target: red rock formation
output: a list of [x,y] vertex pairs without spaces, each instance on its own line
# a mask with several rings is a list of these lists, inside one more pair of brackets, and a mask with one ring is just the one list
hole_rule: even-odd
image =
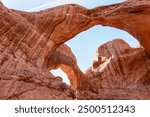
[[[7,8],[0,3],[0,70],[0,90],[1,92],[0,99],[75,99],[74,91],[68,86],[63,83],[60,78],[55,78],[51,73],[50,75],[49,70],[54,68],[61,67],[67,74],[70,80],[71,84],[73,88],[78,90],[77,95],[81,93],[86,90],[88,91],[92,91],[93,94],[98,93],[94,87],[89,78],[82,73],[76,64],[73,54],[67,54],[71,51],[65,46],[60,47],[63,43],[70,39],[79,33],[95,25],[100,24],[106,26],[110,26],[122,29],[127,31],[135,37],[145,49],[148,55],[150,55],[150,44],[149,42],[150,32],[149,28],[150,24],[149,20],[150,18],[150,1],[146,0],[140,1],[131,0],[126,2],[112,5],[105,6],[101,6],[93,9],[87,9],[81,6],[72,4],[68,5],[64,5],[38,12],[30,13],[21,11],[13,10]],[[142,84],[145,82],[149,81],[148,76],[146,81],[145,80],[140,81]],[[145,60],[145,57],[141,58],[141,62]],[[98,67],[99,63],[93,63]],[[133,79],[133,83],[138,83]],[[123,67],[119,69],[122,69],[125,73]],[[139,80],[139,76],[136,80]],[[117,74],[123,75],[119,73]]]
[[[114,5],[106,6],[102,7],[98,7],[96,10],[98,12],[102,11],[101,13],[95,14],[97,15],[102,14],[103,17],[104,15],[105,23],[101,23],[108,26],[110,26],[115,27],[121,29],[122,29],[128,32],[135,37],[146,50],[149,55],[150,55],[150,46],[149,39],[150,35],[149,30],[150,23],[149,21],[150,17],[149,12],[150,14],[150,1],[148,0],[129,0],[129,1],[122,3],[121,3]],[[95,11],[95,10],[93,11],[94,13]],[[104,13],[106,14],[103,14]]]
[[145,52],[145,49],[141,48],[131,48],[127,43],[122,40],[118,39],[117,39],[100,46],[97,51],[94,62],[93,61],[92,71],[95,77],[96,76],[100,76],[100,78],[109,80],[109,82],[114,82],[112,83],[114,84],[105,84],[108,83],[106,80],[106,83],[102,82],[100,83],[104,86],[101,87],[111,88],[116,87],[126,87],[131,85],[131,86],[135,85],[142,84],[146,81],[143,81],[149,79],[147,82],[148,85],[150,82],[150,73],[149,75],[150,66],[149,68],[150,61]]
[[47,58],[46,65],[47,69],[49,69],[49,71],[53,69],[58,69],[60,67],[62,70],[63,71],[67,74],[68,78],[73,89],[76,89],[81,87],[82,89],[83,85],[83,84],[79,83],[81,82],[79,81],[85,78],[85,80],[81,81],[82,82],[86,83],[88,79],[86,77],[81,71],[77,65],[77,62],[75,57],[70,48],[66,45],[64,45],[60,46],[57,50],[56,48],[56,51],[50,54]]
[[[150,59],[148,58],[144,48],[132,48],[124,41],[120,39],[116,39],[100,46],[97,51],[93,62],[93,66],[88,69],[87,71],[87,75],[91,77],[91,81],[94,86],[97,87],[99,93],[97,94],[92,94],[90,93],[86,98],[101,99],[150,99],[150,92],[149,94],[150,86]],[[81,95],[84,95],[84,93],[88,93],[87,92],[86,90],[85,92]],[[79,98],[80,98],[80,94],[79,92],[78,97]],[[81,96],[81,98],[85,98]]]

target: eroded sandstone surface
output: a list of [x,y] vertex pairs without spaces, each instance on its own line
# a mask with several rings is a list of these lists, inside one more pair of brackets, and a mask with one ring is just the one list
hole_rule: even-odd
[[[150,0],[129,0],[125,2],[106,6],[102,6],[92,9],[87,9],[81,6],[73,4],[65,5],[47,9],[39,12],[30,13],[6,8],[0,1],[0,92],[1,90],[0,99],[150,99],[149,89],[150,77],[149,69],[150,43]],[[81,71],[77,65],[75,57],[70,48],[66,45],[64,43],[79,33],[88,29],[93,26],[99,24],[105,26],[109,26],[118,28],[127,31],[137,39],[142,47],[138,48],[132,48],[125,42],[119,39],[107,43],[99,47],[92,66],[88,69],[86,75]],[[70,81],[71,87],[62,82],[62,78],[56,77],[48,71],[60,67],[67,75]]]
[[[90,97],[88,98],[99,99],[150,99],[150,92],[149,94],[150,88],[150,60],[147,55],[144,48],[138,47],[140,48],[131,48],[126,42],[121,39],[116,39],[100,46],[97,50],[96,54],[94,58],[93,64],[86,72],[86,73],[90,78],[92,84],[98,89],[98,93],[96,94],[92,93],[88,91]],[[83,95],[84,95],[84,91],[82,92],[78,94]],[[88,92],[86,91],[85,91],[86,94]],[[84,96],[81,97],[84,98]]]

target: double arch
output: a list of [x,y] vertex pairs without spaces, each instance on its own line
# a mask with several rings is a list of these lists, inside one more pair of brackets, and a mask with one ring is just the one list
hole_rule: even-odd
[[[48,61],[51,60],[51,57],[56,50],[61,45],[75,36],[79,33],[84,31],[96,25],[100,25],[113,27],[121,29],[126,31],[133,35],[145,49],[148,55],[150,56],[150,29],[149,31],[150,23],[150,1],[145,0],[136,2],[138,1],[128,1],[121,3],[106,6],[102,6],[92,9],[87,9],[81,6],[72,4],[59,6],[57,7],[48,9],[43,11],[37,12],[32,13],[14,10],[8,10],[5,6],[0,5],[1,9],[0,10],[0,15],[6,15],[1,19],[3,27],[4,28],[10,26],[13,31],[9,30],[8,32],[14,36],[14,31],[19,31],[17,30],[21,28],[20,33],[18,32],[15,38],[13,38],[16,43],[13,43],[13,45],[7,45],[12,46],[11,49],[15,51],[19,50],[21,48],[22,53],[26,54],[27,61],[28,61],[35,66],[41,69],[47,69],[50,67]],[[77,74],[82,78],[77,77],[71,81],[72,86],[76,89],[83,87],[87,87],[88,81],[86,77],[79,70]],[[18,37],[23,37],[22,40],[17,41]],[[76,65],[72,69],[79,69]],[[5,21],[9,25],[3,24]],[[12,18],[12,14],[16,18]],[[6,38],[6,42],[10,40]],[[12,24],[16,23],[17,25]],[[0,37],[1,39],[1,34]]]

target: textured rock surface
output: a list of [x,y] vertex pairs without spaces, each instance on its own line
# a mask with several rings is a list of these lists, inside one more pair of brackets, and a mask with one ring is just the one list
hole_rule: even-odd
[[[94,86],[97,87],[99,93],[97,94],[89,94],[90,97],[86,96],[90,99],[90,98],[101,99],[150,99],[150,92],[149,94],[150,88],[150,60],[147,55],[144,48],[132,48],[124,41],[120,39],[117,39],[100,46],[97,51],[93,62],[93,66],[88,69],[87,71],[87,75],[91,77],[91,81]],[[82,95],[85,95],[82,91]],[[87,91],[84,92],[87,93]]]
[[[117,39],[100,46],[97,51],[94,59],[93,65],[91,69],[93,73],[91,73],[95,76],[97,76],[101,77],[104,81],[103,83],[101,80],[102,87],[110,88],[117,87],[126,87],[131,85],[133,86],[134,85],[143,84],[144,82],[144,80],[148,80],[149,78],[149,81],[146,81],[147,85],[148,84],[150,83],[150,67],[150,61],[145,52],[145,49],[141,48],[131,48],[127,43],[120,39]],[[108,83],[107,79],[108,80],[112,82],[114,83],[112,84],[106,84],[105,81]]]
[[[64,71],[67,74],[68,78],[73,89],[77,89],[78,88],[83,87],[83,85],[86,85],[88,81],[87,77],[83,74],[77,65],[77,62],[75,57],[71,50],[68,46],[64,45],[60,46],[57,50],[56,48],[56,51],[50,54],[47,58],[46,64],[45,64],[46,66],[49,70],[61,68],[63,72]],[[81,83],[80,84],[80,80],[81,80],[84,79]],[[83,82],[85,83],[82,83]]]
[[[38,12],[31,13],[20,11],[15,10],[11,10],[7,8],[0,3],[0,90],[1,92],[0,99],[74,99],[75,97],[74,92],[72,88],[77,89],[76,95],[79,100],[83,96],[88,99],[92,99],[94,98],[90,98],[85,94],[92,93],[88,95],[90,96],[95,95],[98,96],[95,99],[101,99],[99,96],[100,90],[93,86],[94,85],[94,80],[92,80],[82,73],[78,67],[75,59],[70,49],[66,46],[62,44],[76,35],[81,32],[95,25],[100,24],[106,26],[110,26],[122,29],[127,31],[134,36],[145,49],[148,55],[150,55],[150,29],[149,31],[150,23],[150,0],[131,0],[126,2],[107,6],[102,6],[92,9],[87,9],[81,6],[72,4],[68,5],[64,5]],[[130,75],[131,87],[133,83],[137,86],[140,85],[149,84],[149,80],[148,67],[142,72],[145,75],[141,75],[135,78],[132,73]],[[71,87],[62,82],[61,78],[56,78],[48,71],[56,68],[59,67],[66,72],[71,83]],[[148,59],[145,54],[144,49],[138,50],[135,49],[133,53],[138,55],[137,56],[140,62],[141,63],[134,63],[133,65],[135,69],[136,65],[145,68],[144,65],[149,63],[145,63]],[[128,67],[124,69],[123,65],[121,69],[116,67],[116,70],[124,71],[117,74],[117,77],[113,70],[107,70],[102,77],[106,77],[111,73],[115,78],[113,79],[122,78],[127,78],[123,75],[130,70],[134,72],[132,68]],[[94,71],[91,69],[93,78],[93,72],[98,73],[102,71],[102,68],[98,70],[99,63],[94,63]],[[116,88],[122,80],[118,80],[117,83],[113,83],[109,86]],[[147,74],[147,80],[141,78]],[[115,92],[119,93],[120,89],[115,90]],[[109,77],[110,81],[113,81],[112,77]],[[127,87],[126,82],[122,86]],[[108,82],[104,80],[103,82],[107,84]],[[121,64],[126,65],[125,62]],[[106,63],[104,59],[104,61],[100,61]],[[119,62],[113,62],[116,64]],[[108,61],[110,60],[106,59],[108,63]],[[108,69],[111,65],[109,67],[104,69]],[[141,73],[140,69],[136,69],[140,71]],[[129,62],[130,64],[133,62]],[[84,95],[80,94],[84,93]],[[120,67],[119,65],[116,66]],[[137,54],[138,53],[142,55]]]
[[[0,69],[0,90],[1,92],[0,99],[65,99],[71,99],[71,100],[76,98],[74,92],[74,91],[71,87],[64,83],[63,82],[61,77],[54,77],[50,72],[49,74],[48,70],[45,71],[35,67],[29,64],[31,66],[25,66],[21,68],[21,67],[15,69],[9,68],[4,68]],[[62,54],[64,50],[61,51],[60,55]],[[23,63],[25,61],[22,61],[22,65]]]

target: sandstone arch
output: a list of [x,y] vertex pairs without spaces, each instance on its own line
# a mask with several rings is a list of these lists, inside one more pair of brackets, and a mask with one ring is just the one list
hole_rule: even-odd
[[[12,78],[16,79],[21,77],[25,77],[25,81],[35,82],[35,73],[37,78],[44,79],[44,83],[47,83],[47,78],[53,77],[48,74],[47,68],[49,67],[47,62],[57,48],[65,42],[73,37],[79,33],[86,30],[91,27],[98,24],[106,26],[110,26],[114,27],[119,28],[128,32],[134,36],[146,50],[148,55],[150,55],[150,29],[149,31],[150,23],[149,21],[150,17],[150,0],[144,0],[142,1],[138,0],[132,0],[121,3],[112,5],[105,6],[101,6],[93,9],[87,9],[81,6],[72,4],[68,5],[64,5],[38,12],[32,13],[14,10],[9,9],[4,6],[0,3],[0,56],[0,77],[3,81],[8,76],[7,80]],[[77,89],[81,87],[86,89],[88,83],[84,83],[88,80],[82,80],[78,79],[71,84],[75,85],[74,88]],[[70,69],[79,69],[74,64]],[[29,75],[27,78],[27,74]],[[144,20],[140,19],[143,18]]]
[[[77,34],[95,25],[99,24],[101,25],[115,27],[124,30],[128,32],[136,38],[147,51],[149,54],[149,47],[150,47],[147,42],[149,42],[149,16],[150,18],[149,13],[150,12],[149,7],[149,1],[147,0],[139,1],[141,0],[133,0],[117,4],[105,6],[101,6],[93,9],[87,9],[81,6],[77,5],[69,4],[71,5],[64,5],[53,8],[48,9],[41,12],[33,13],[17,12],[24,17],[30,22],[35,25],[38,30],[39,31],[43,34],[44,32],[47,36],[45,37],[51,37],[48,39],[52,40],[48,43],[55,43],[53,48],[54,50],[56,46],[55,45],[59,45],[63,43],[71,38]],[[145,28],[141,30],[141,27],[145,27]],[[41,18],[46,17],[46,20]],[[143,18],[146,20],[141,20],[141,18]],[[58,34],[56,36],[56,33],[60,33]],[[46,24],[50,24],[49,26]],[[42,28],[45,27],[47,28]]]
[[64,72],[66,73],[70,82],[72,88],[75,89],[81,89],[85,86],[88,81],[87,76],[84,75],[77,65],[77,62],[75,57],[71,50],[67,45],[63,44],[64,45],[61,45],[58,49],[49,55],[49,57],[47,57],[46,63],[45,65],[46,67],[49,71],[55,69],[59,68]]

